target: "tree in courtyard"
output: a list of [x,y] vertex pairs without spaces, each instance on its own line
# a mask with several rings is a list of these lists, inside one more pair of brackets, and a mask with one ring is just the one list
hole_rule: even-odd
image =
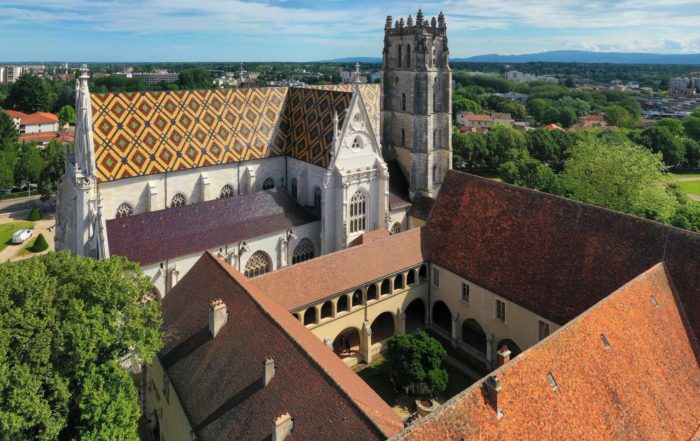
[[152,286],[150,279],[143,275],[138,265],[119,257],[103,260],[75,257],[66,252],[53,253],[21,262],[0,264],[0,414],[0,439],[95,439],[138,440],[137,425],[139,410],[137,390],[124,367],[128,364],[138,365],[150,362],[162,345],[160,312],[156,302],[146,300]]
[[403,388],[418,394],[428,394],[435,390],[442,391],[446,389],[448,381],[448,373],[442,366],[446,351],[438,341],[421,330],[414,334],[394,335],[388,342],[388,348],[387,355],[391,378],[396,387]]
[[23,73],[9,89],[9,93],[5,101],[7,107],[27,113],[32,113],[49,110],[51,106],[51,102],[48,89],[42,79],[30,73]]
[[4,148],[2,147],[7,144],[12,144],[16,143],[19,135],[19,133],[13,120],[8,114],[1,110],[0,111],[0,150]]
[[633,214],[666,222],[673,214],[678,206],[677,200],[666,190],[669,182],[660,153],[654,153],[629,141],[611,141],[603,139],[588,139],[579,143],[569,151],[571,156],[566,162],[560,178],[564,193],[574,199],[614,210]]
[[58,113],[59,118],[62,123],[66,123],[75,124],[76,120],[76,113],[74,109],[71,105],[65,105],[61,107]]

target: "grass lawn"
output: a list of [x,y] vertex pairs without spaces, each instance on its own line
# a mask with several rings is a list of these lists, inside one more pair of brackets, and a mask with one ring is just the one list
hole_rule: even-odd
[[696,172],[674,172],[669,174],[672,176],[670,177],[675,178],[700,178],[700,173]]
[[33,237],[28,241],[27,241],[23,247],[16,255],[16,257],[21,257],[27,255],[34,254],[33,247],[37,238],[38,237]]
[[693,194],[698,195],[700,196],[700,181],[690,181],[686,182],[679,182],[677,183],[685,192]]
[[4,224],[0,224],[0,251],[1,251],[11,244],[12,235],[18,230],[23,229],[33,229],[35,223],[28,221],[17,221]]

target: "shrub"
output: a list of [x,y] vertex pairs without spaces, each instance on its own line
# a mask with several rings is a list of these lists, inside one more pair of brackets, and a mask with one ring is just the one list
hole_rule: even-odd
[[38,253],[46,250],[50,247],[49,246],[46,240],[43,235],[44,234],[39,234],[30,250],[31,251],[35,253]]
[[36,221],[41,220],[42,216],[40,211],[37,207],[33,207],[35,208],[32,208],[30,213],[27,219],[29,221]]

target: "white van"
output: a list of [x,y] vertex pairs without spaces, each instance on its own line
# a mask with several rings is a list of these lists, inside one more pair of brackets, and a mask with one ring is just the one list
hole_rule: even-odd
[[15,244],[20,244],[24,242],[29,239],[32,235],[33,234],[32,230],[26,229],[24,230],[19,230],[13,234],[12,239],[12,243]]

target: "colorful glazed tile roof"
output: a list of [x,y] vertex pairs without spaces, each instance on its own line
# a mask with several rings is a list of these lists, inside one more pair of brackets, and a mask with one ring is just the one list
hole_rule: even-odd
[[[381,89],[379,84],[360,84],[358,87],[368,113],[372,121],[372,127],[377,137],[380,137],[381,102]],[[340,85],[307,86],[310,88],[324,90],[329,90],[347,92],[353,93],[354,88],[354,84],[342,84]]]
[[[330,156],[329,150],[333,133],[333,115],[337,111],[342,122],[352,95],[352,84],[313,88],[252,88],[159,92],[139,92],[92,94],[93,118],[93,132],[99,181],[111,181],[126,178],[283,155],[288,155],[322,167],[328,166]],[[359,88],[373,120],[379,127],[379,85],[366,85]]]

